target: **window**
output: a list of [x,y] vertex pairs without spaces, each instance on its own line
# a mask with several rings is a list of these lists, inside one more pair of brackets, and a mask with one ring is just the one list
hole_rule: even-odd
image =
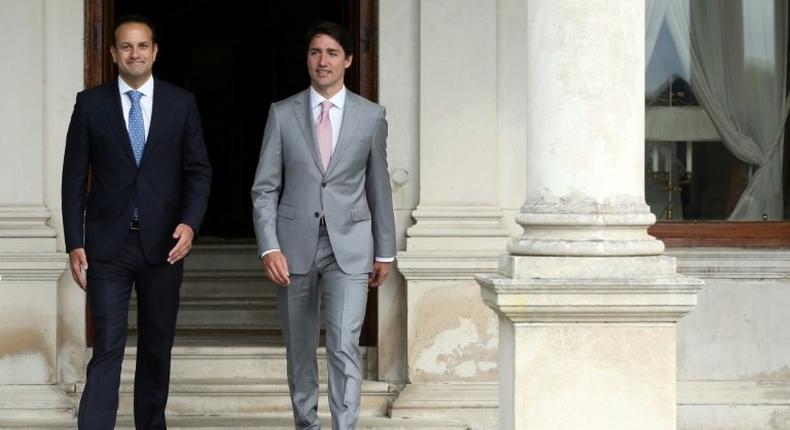
[[787,140],[788,88],[788,6],[785,0],[648,0],[646,22],[646,90],[645,197],[659,221],[650,231],[672,245],[773,245],[790,244],[790,235],[784,220],[790,219],[788,160],[783,144]]

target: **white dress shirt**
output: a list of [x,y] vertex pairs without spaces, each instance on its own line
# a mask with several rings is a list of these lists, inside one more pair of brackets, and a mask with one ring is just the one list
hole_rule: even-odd
[[124,119],[128,131],[129,125],[129,115],[131,108],[131,98],[125,93],[131,90],[137,91],[143,94],[140,100],[140,105],[142,113],[146,140],[149,132],[153,105],[154,85],[154,79],[152,75],[140,88],[134,89],[119,76],[118,79],[118,86],[121,97],[121,101]]
[[[326,100],[330,101],[333,105],[330,109],[329,114],[332,127],[332,141],[331,147],[333,153],[338,140],[343,118],[343,112],[347,91],[344,85],[339,92],[327,100],[321,95],[310,85],[310,105],[313,113],[312,118],[314,128],[322,111],[321,104]],[[374,261],[381,262],[392,262],[396,259],[393,257],[380,257],[376,256]],[[276,251],[280,249],[271,249],[261,253],[261,258],[267,254]]]

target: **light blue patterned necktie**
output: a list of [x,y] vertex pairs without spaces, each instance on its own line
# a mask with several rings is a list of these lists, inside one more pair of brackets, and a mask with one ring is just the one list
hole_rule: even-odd
[[126,92],[131,101],[131,108],[129,112],[128,125],[128,132],[134,155],[136,163],[139,166],[142,157],[145,144],[145,134],[144,123],[140,103],[140,99],[143,95],[142,93],[134,90],[130,90]]

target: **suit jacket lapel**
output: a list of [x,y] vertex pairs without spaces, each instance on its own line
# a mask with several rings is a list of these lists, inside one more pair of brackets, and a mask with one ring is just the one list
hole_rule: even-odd
[[121,100],[121,94],[119,93],[117,79],[113,79],[107,85],[107,90],[106,97],[109,108],[105,110],[110,128],[117,134],[117,139],[113,139],[122,147],[120,149],[126,154],[129,162],[136,167],[134,156],[125,121],[124,122],[123,111]]
[[325,176],[329,176],[334,171],[344,152],[349,145],[348,141],[353,136],[358,125],[358,117],[357,110],[359,101],[354,93],[347,90],[343,113],[343,117],[338,140],[332,155],[330,164]]
[[301,93],[297,98],[293,108],[293,112],[303,134],[305,143],[307,144],[309,153],[311,154],[318,169],[323,171],[313,124],[311,108],[309,103],[310,95],[309,89]]

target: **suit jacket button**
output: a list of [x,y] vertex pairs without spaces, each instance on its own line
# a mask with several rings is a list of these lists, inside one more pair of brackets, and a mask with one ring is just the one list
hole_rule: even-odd
[[325,188],[327,184],[324,182],[322,182],[321,185],[322,188]]
[[320,215],[320,213],[319,212],[315,212],[314,215],[314,217],[318,218]]

